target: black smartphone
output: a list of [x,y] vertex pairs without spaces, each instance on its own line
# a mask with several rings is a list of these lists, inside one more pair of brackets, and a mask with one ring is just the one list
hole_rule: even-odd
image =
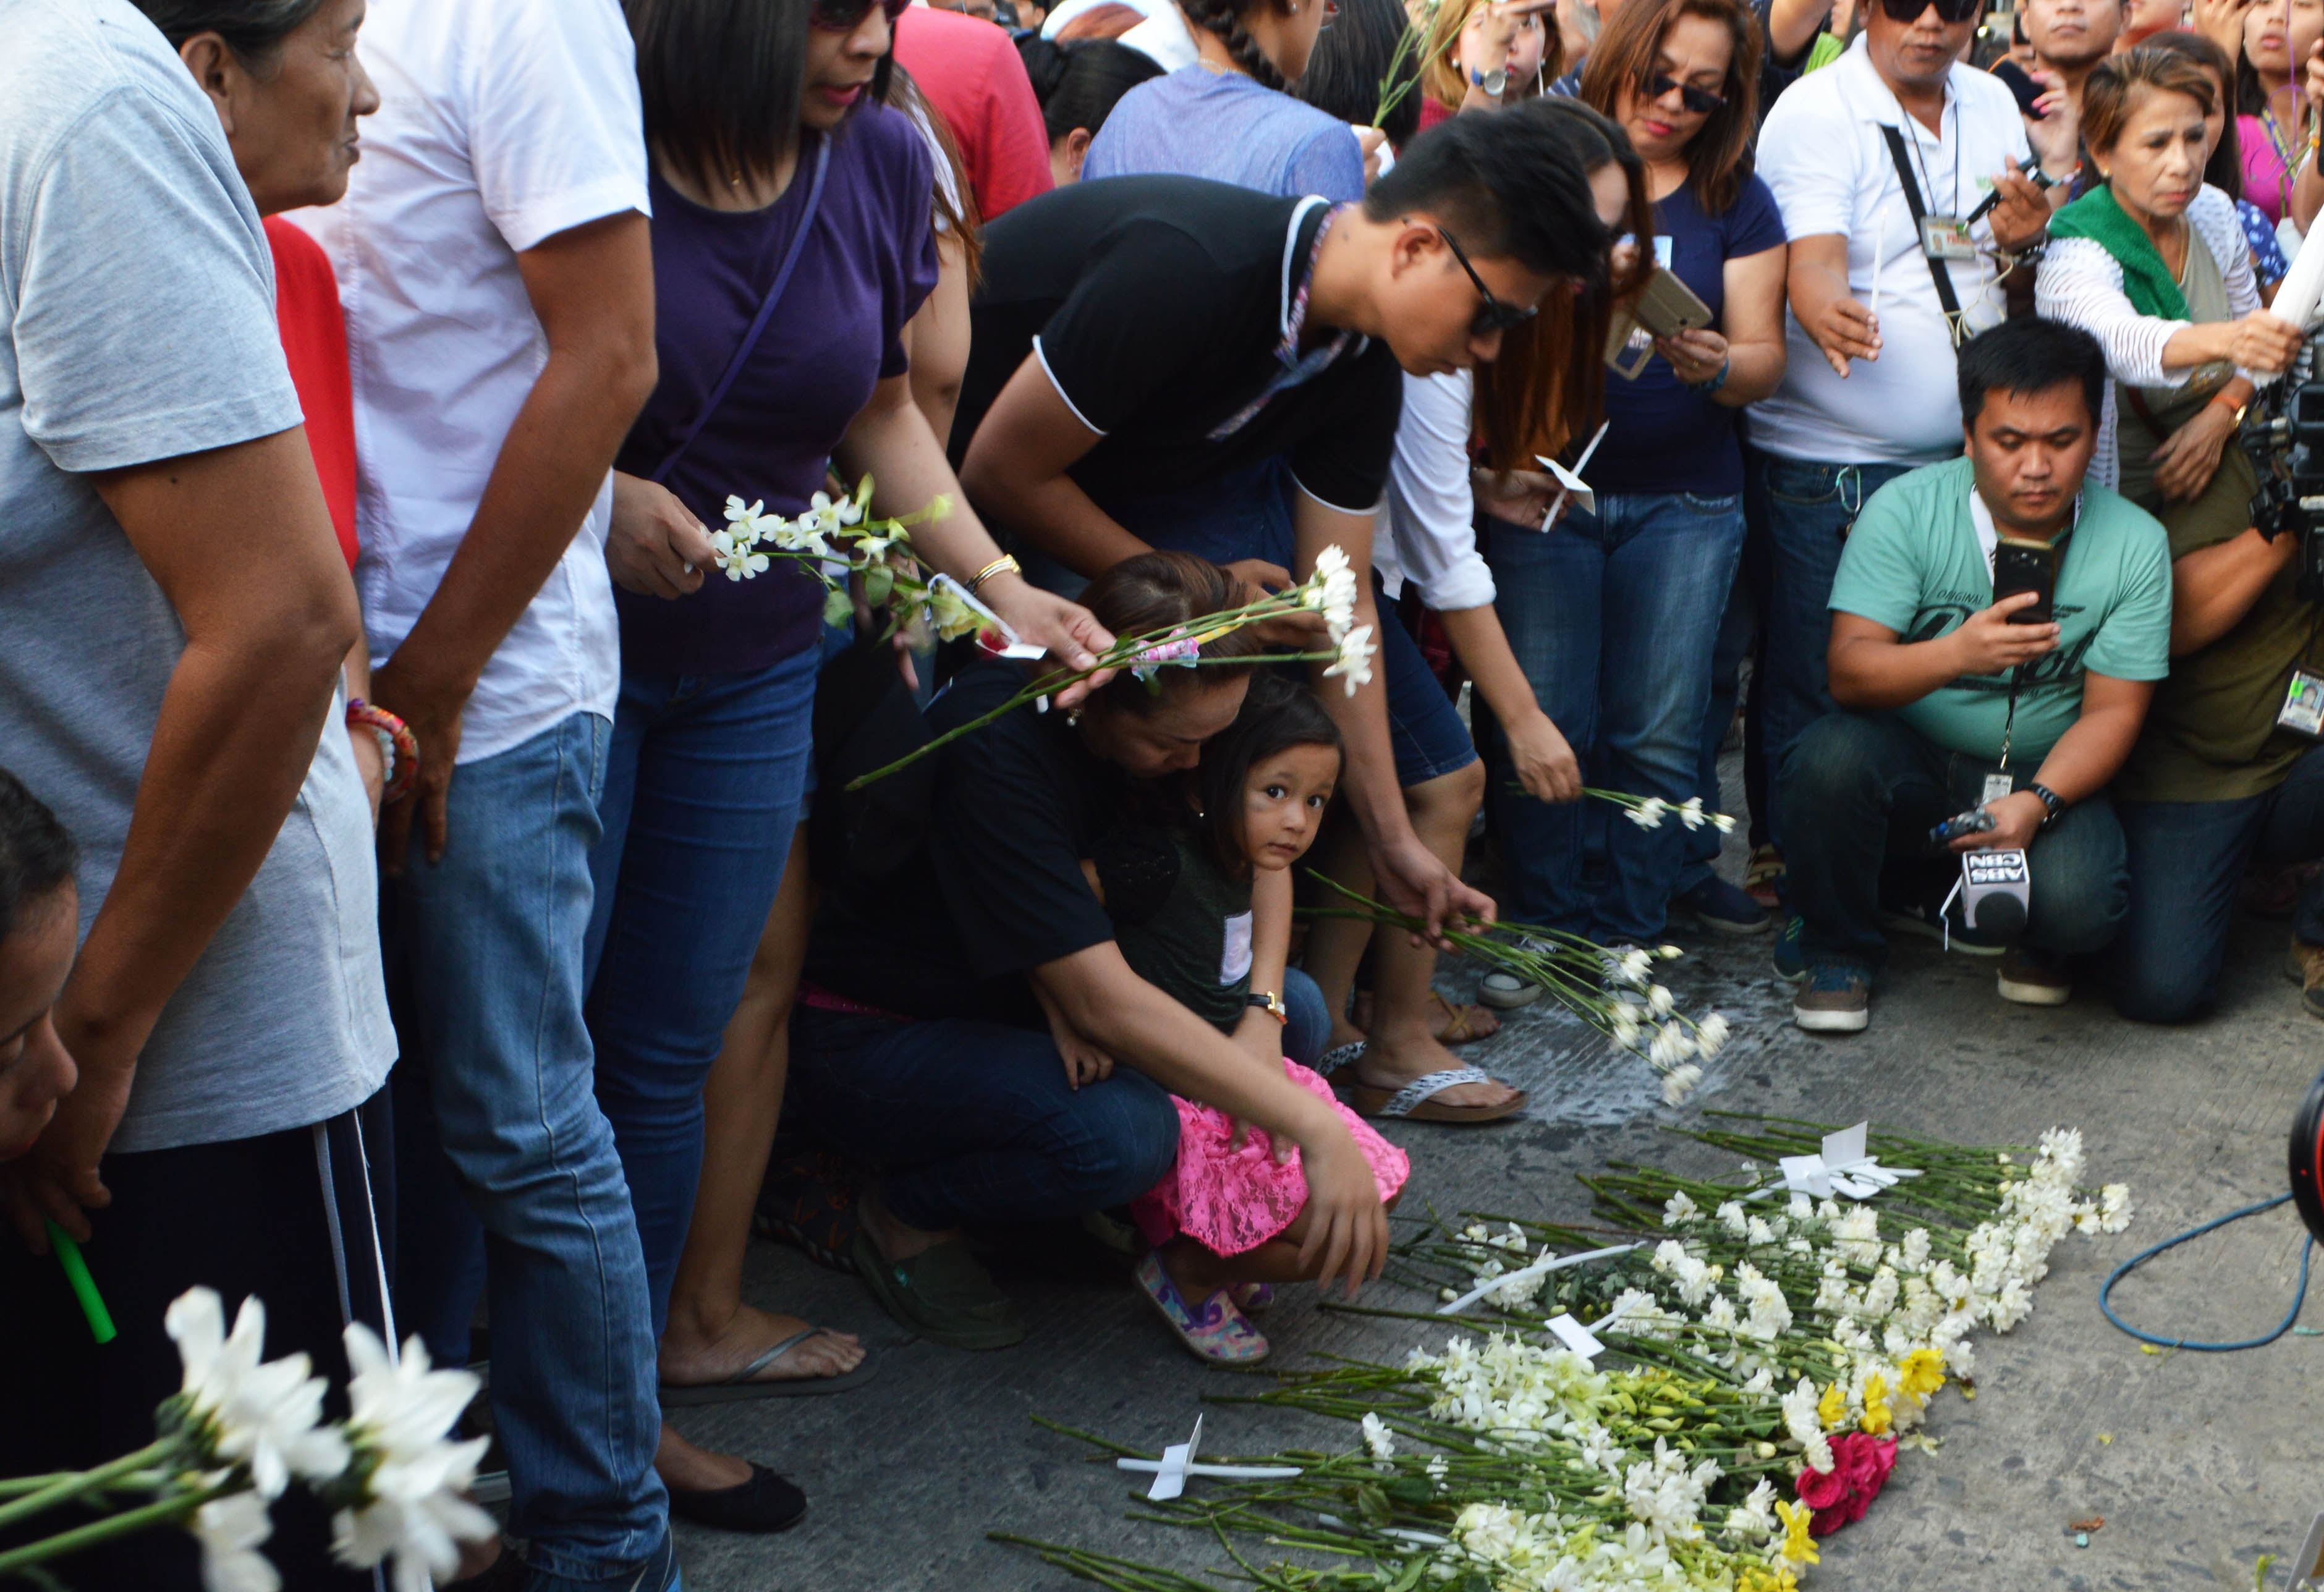
[[2016,611],[2008,617],[2011,623],[2039,624],[2052,622],[2057,551],[2049,546],[2003,541],[1997,545],[1994,569],[1994,594],[1996,602],[2019,593],[2034,592],[2039,600]]

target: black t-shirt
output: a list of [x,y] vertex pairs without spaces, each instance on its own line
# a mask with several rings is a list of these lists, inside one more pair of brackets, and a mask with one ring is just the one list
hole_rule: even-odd
[[1353,512],[1370,512],[1382,497],[1402,399],[1401,373],[1387,344],[1357,339],[1322,373],[1275,392],[1252,418],[1223,436],[1213,436],[1286,373],[1277,353],[1327,206],[1180,176],[1144,176],[1070,184],[1014,208],[989,226],[973,311],[972,347],[952,439],[956,463],[1001,388],[1035,351],[1069,406],[1102,439],[1069,473],[1102,505],[1212,481],[1283,456],[1303,488],[1323,502]]
[[[1038,713],[1028,705],[939,750],[925,845],[907,865],[879,882],[837,879],[825,896],[809,940],[806,980],[864,1005],[913,1017],[978,1017],[1038,1026],[1041,1017],[1023,975],[1035,967],[1114,938],[1113,926],[1079,867],[1120,811],[1127,776],[1087,751],[1062,713]],[[964,669],[927,711],[928,723],[939,733],[995,708],[1023,686],[1027,676],[1016,664],[989,660]]]

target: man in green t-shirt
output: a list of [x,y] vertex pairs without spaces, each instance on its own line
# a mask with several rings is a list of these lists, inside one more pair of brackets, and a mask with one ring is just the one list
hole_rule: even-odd
[[[1871,979],[1886,956],[1878,888],[1886,859],[1942,857],[1927,840],[1932,826],[1969,808],[1987,807],[1995,827],[1952,842],[1950,850],[2026,849],[2031,876],[2031,920],[2000,967],[1999,994],[2022,1004],[2061,1005],[2071,991],[2061,958],[2095,952],[2111,941],[2126,908],[2126,841],[2104,792],[2135,741],[2156,682],[2167,673],[2172,607],[2168,541],[2154,519],[2084,476],[2094,446],[2106,369],[2095,340],[2061,322],[2013,320],[1963,346],[1958,377],[1968,456],[1909,473],[1876,492],[1852,527],[1833,586],[1829,671],[1839,712],[1809,727],[1784,760],[1783,802],[1794,817],[1788,861],[1794,920],[1777,952],[1778,972],[1803,981],[1794,1021],[1809,1032],[1858,1032],[1868,1025]],[[2000,541],[2045,548],[2054,572],[2053,622],[2026,623],[2013,617],[2041,602],[2031,590],[1994,601],[1993,557]]]

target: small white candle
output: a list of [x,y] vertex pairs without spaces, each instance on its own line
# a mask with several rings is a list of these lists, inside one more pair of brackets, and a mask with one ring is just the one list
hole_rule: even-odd
[[1889,207],[1884,204],[1880,210],[1876,231],[1871,282],[1867,305],[1868,315],[1877,318],[1882,268],[1885,261],[1886,227]]

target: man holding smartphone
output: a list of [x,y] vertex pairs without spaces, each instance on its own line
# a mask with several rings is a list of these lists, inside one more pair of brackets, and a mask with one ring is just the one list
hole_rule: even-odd
[[[1794,824],[1790,861],[1794,918],[1775,956],[1779,974],[1803,982],[1794,1021],[1808,1032],[1855,1033],[1868,1026],[1870,983],[1884,960],[1879,879],[1891,858],[1920,859],[1950,874],[1953,859],[1930,849],[1931,828],[1966,810],[1986,809],[1993,827],[1952,840],[1949,850],[2025,850],[2033,881],[2028,928],[2000,965],[1999,994],[2020,1004],[2062,1005],[2071,990],[2064,959],[2098,951],[2111,940],[2126,909],[2126,842],[2104,792],[2130,750],[2169,657],[2171,589],[2167,540],[2154,519],[2103,486],[2085,483],[2107,373],[2096,341],[2061,322],[2013,320],[1964,346],[1957,367],[1967,456],[1909,473],[1877,492],[1856,522],[1833,583],[1828,667],[1839,712],[1814,723],[1795,742],[1778,776]],[[2014,565],[2024,577],[1996,579]]]

